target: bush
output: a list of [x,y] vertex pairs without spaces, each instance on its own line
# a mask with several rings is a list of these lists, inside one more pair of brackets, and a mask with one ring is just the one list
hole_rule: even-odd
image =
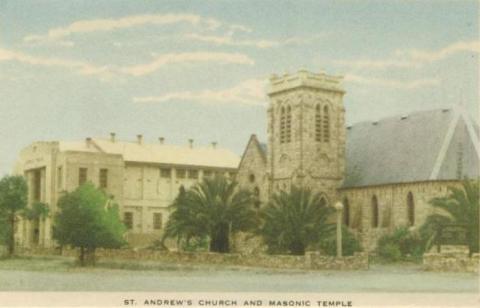
[[421,258],[425,250],[425,240],[416,232],[411,232],[408,227],[402,226],[404,227],[397,227],[392,234],[384,235],[378,240],[377,247],[377,253],[379,257],[385,261],[394,262],[398,261],[417,260]]
[[[355,237],[353,233],[346,227],[342,225],[342,252],[343,256],[351,256],[356,252],[361,251],[361,246],[359,242]],[[334,231],[331,236],[320,243],[320,248],[322,252],[328,255],[335,256],[336,254],[336,234]]]

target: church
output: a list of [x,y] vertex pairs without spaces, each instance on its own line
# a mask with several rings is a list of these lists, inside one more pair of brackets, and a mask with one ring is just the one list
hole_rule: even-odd
[[29,189],[29,205],[38,202],[48,203],[50,210],[49,216],[35,221],[20,220],[16,233],[16,244],[26,247],[53,247],[52,230],[57,201],[65,191],[71,191],[88,180],[105,191],[119,206],[122,218],[128,230],[127,239],[132,247],[146,247],[160,237],[169,215],[168,207],[175,198],[181,186],[188,188],[204,178],[220,174],[236,180],[242,188],[251,190],[257,197],[256,207],[261,208],[276,191],[287,190],[293,185],[307,187],[321,194],[323,202],[330,206],[340,200],[344,206],[343,223],[358,236],[366,250],[374,249],[378,237],[398,226],[419,227],[432,211],[429,201],[433,197],[446,195],[448,185],[459,185],[461,178],[479,178],[479,129],[461,107],[417,112],[349,126],[345,125],[344,91],[341,77],[301,70],[294,74],[270,77],[269,102],[267,110],[267,139],[265,143],[252,135],[241,157],[214,142],[207,146],[198,146],[191,140],[184,146],[168,145],[161,136],[156,144],[145,143],[141,134],[133,141],[120,141],[113,132],[109,138],[90,138],[72,142],[64,141],[34,142],[20,152],[14,172],[26,176]]
[[343,223],[358,236],[366,250],[372,250],[380,236],[399,226],[409,226],[413,228],[420,226],[433,211],[428,201],[434,197],[445,196],[448,186],[458,185],[463,178],[479,178],[479,129],[461,107],[417,112],[346,126],[343,100],[346,93],[342,86],[341,77],[330,76],[324,73],[317,74],[302,70],[294,74],[279,76],[274,75],[270,78],[269,103],[267,114],[267,141],[262,142],[252,135],[240,161],[237,180],[244,188],[249,189],[258,196],[257,206],[267,203],[270,195],[280,190],[288,190],[291,185],[307,187],[323,196],[323,201],[330,206],[340,200],[344,206]]

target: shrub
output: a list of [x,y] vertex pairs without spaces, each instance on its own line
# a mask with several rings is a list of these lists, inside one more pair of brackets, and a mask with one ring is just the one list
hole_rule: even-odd
[[377,247],[377,253],[382,260],[392,262],[410,260],[417,260],[422,256],[425,250],[425,241],[418,232],[413,232],[408,229],[408,227],[403,226],[395,229],[393,233],[383,236],[378,240]]
[[[342,254],[345,256],[351,256],[356,252],[361,251],[361,246],[359,241],[355,237],[353,233],[346,227],[342,225]],[[326,239],[320,242],[320,248],[323,253],[334,256],[336,255],[336,233],[334,232]]]

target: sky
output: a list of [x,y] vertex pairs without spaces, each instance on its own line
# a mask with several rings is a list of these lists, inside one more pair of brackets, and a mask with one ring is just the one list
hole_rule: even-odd
[[34,141],[81,140],[87,137],[106,137],[114,131],[120,140],[134,140],[137,134],[143,134],[146,142],[155,142],[161,135],[169,144],[186,144],[191,137],[196,144],[205,145],[213,141],[241,155],[250,135],[255,132],[261,141],[266,139],[266,105],[265,87],[270,75],[290,73],[305,69],[344,77],[346,118],[347,124],[463,104],[474,119],[478,120],[479,86],[479,1],[410,0],[398,1],[341,0],[331,1],[281,1],[277,0],[249,1],[174,1],[35,0],[0,0],[0,176],[11,171],[20,150]]

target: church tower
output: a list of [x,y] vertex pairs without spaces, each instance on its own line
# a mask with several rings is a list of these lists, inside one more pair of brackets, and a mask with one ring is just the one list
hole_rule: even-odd
[[315,191],[323,194],[327,202],[331,204],[336,201],[337,197],[336,189],[342,184],[345,166],[345,133],[343,97],[345,93],[341,84],[341,77],[331,76],[321,73],[317,74],[301,70],[294,74],[287,74],[281,77],[274,75],[270,78],[268,117],[268,146],[267,169],[270,193],[284,189],[288,189],[293,185],[308,187]]

